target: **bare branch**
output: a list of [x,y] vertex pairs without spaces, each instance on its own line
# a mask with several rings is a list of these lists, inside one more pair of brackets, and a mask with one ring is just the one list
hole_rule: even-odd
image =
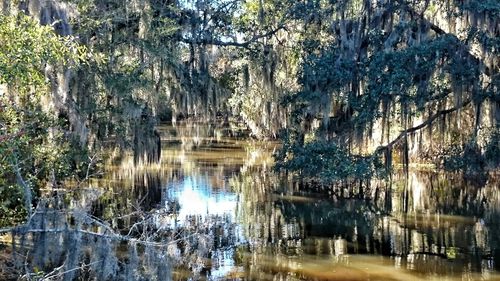
[[182,42],[188,44],[203,45],[231,46],[245,48],[249,48],[251,44],[255,43],[259,40],[263,38],[267,38],[272,36],[281,30],[285,29],[285,25],[279,25],[278,27],[265,33],[256,35],[244,42],[227,41],[223,41],[219,39],[215,39],[211,38],[210,39],[202,38],[188,38],[182,37],[178,39]]
[[14,155],[14,159],[13,162],[12,167],[16,176],[17,183],[24,189],[25,203],[25,207],[28,213],[27,218],[28,216],[28,220],[32,215],[32,205],[31,207],[32,202],[32,198],[31,189],[29,185],[24,179],[21,174],[21,171],[19,166],[19,162],[16,155]]
[[64,263],[59,267],[55,268],[52,272],[46,274],[43,278],[43,280],[50,280],[64,275],[65,274],[75,271],[84,269],[85,268],[101,262],[102,262],[102,260],[98,260],[91,263],[81,265],[83,266],[73,268],[62,272],[57,273],[57,271],[61,270],[64,267],[65,263]]
[[390,149],[408,134],[411,133],[415,132],[429,125],[436,119],[441,116],[446,115],[453,112],[458,110],[468,105],[471,101],[470,99],[465,101],[461,104],[457,106],[452,108],[439,111],[435,114],[430,117],[424,122],[414,127],[410,128],[407,129],[401,132],[396,138],[386,145],[377,147],[376,151],[375,149],[375,154],[376,154],[385,150]]

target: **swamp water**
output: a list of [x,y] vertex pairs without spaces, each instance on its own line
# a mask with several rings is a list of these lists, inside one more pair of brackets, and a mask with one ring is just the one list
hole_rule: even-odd
[[[119,279],[198,280],[500,280],[500,193],[496,184],[492,182],[481,188],[464,185],[460,179],[431,172],[410,172],[407,189],[396,179],[391,188],[365,189],[366,198],[339,199],[327,192],[303,191],[298,183],[272,172],[272,154],[278,147],[279,143],[250,140],[244,130],[222,126],[182,123],[175,127],[165,126],[159,128],[162,139],[161,163],[134,167],[132,156],[110,168],[102,179],[94,181],[67,204],[84,206],[92,218],[97,218],[126,237],[133,237],[137,243],[132,247],[119,244],[112,247],[118,253],[116,257],[101,259],[87,255],[87,263],[96,265],[87,275],[75,273],[72,277],[103,279],[115,279],[116,275],[96,274],[105,268],[109,271],[122,271]],[[86,251],[111,248],[88,238]],[[80,228],[103,229],[102,224]],[[34,242],[33,249],[40,249],[39,239]],[[38,255],[53,255],[48,249]],[[164,238],[171,242],[160,245]]]

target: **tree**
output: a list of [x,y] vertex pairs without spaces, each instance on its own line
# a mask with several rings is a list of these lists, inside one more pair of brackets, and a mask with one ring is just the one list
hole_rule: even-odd
[[[301,162],[303,158],[330,157],[326,155],[317,155],[317,145],[326,142],[348,154],[344,162],[325,166],[326,174],[334,173],[342,165],[350,166],[353,158],[366,157],[373,160],[372,169],[377,167],[375,159],[384,158],[387,169],[391,167],[393,158],[399,158],[406,172],[411,159],[422,160],[421,156],[426,154],[435,159],[446,145],[456,143],[463,144],[471,140],[486,147],[488,130],[498,131],[498,117],[486,117],[483,111],[498,111],[498,61],[493,55],[500,45],[494,38],[498,36],[498,4],[470,1],[465,4],[451,1],[451,6],[447,8],[439,1],[427,1],[419,3],[398,0],[394,1],[383,1],[379,7],[370,1],[308,1],[303,23],[302,62],[298,77],[301,89],[286,99],[288,104],[295,108],[291,118],[296,122],[287,132],[289,140],[278,157],[278,167],[300,172],[305,177],[331,182],[331,178],[316,172],[308,173],[308,169]],[[454,9],[459,11],[447,22],[439,19]],[[360,173],[354,168],[349,176],[356,178],[372,174]],[[456,31],[455,26],[459,21],[467,30]],[[467,17],[475,17],[476,21],[467,23]],[[479,4],[483,9],[470,9]],[[333,157],[340,156],[334,152]]]
[[[0,225],[15,223],[21,219],[20,214],[31,211],[32,190],[36,190],[48,182],[55,182],[69,175],[71,168],[67,160],[68,145],[61,132],[58,128],[57,119],[53,112],[45,112],[43,103],[50,91],[49,85],[43,69],[59,64],[65,64],[69,66],[77,62],[84,55],[83,50],[69,37],[64,38],[56,35],[51,26],[41,26],[33,19],[23,14],[11,16],[0,15],[0,40],[2,44],[0,48],[0,84],[2,88],[0,92],[0,191],[1,195],[0,207],[3,211],[0,220]],[[21,208],[24,197],[24,210]]]

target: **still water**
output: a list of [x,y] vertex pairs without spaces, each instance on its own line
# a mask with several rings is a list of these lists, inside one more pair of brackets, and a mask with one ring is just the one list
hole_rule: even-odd
[[279,143],[252,140],[242,128],[210,124],[181,123],[175,126],[161,126],[162,146],[161,163],[134,167],[132,159],[126,158],[111,168],[103,179],[92,182],[102,190],[92,206],[93,215],[102,218],[126,233],[130,231],[141,212],[148,212],[157,230],[155,236],[163,231],[175,234],[178,239],[166,251],[174,269],[173,280],[500,280],[500,193],[496,183],[489,181],[485,187],[480,188],[464,185],[459,176],[445,175],[434,172],[410,172],[407,186],[396,177],[390,188],[374,183],[371,188],[365,188],[364,198],[341,199],[325,190],[305,190],[289,176],[275,174],[272,170],[272,154],[279,147]]

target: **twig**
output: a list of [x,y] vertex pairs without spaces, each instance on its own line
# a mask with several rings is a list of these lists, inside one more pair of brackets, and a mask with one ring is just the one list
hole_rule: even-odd
[[[59,267],[54,270],[43,277],[44,280],[49,280],[63,275],[74,271],[81,270],[94,264],[96,264],[101,262],[104,260],[100,259],[102,260],[95,261],[91,263],[87,264],[83,264],[82,266],[70,269],[60,273],[56,274],[55,273],[55,271],[62,269],[65,263]],[[50,274],[54,274],[56,275],[54,275],[50,276]]]

